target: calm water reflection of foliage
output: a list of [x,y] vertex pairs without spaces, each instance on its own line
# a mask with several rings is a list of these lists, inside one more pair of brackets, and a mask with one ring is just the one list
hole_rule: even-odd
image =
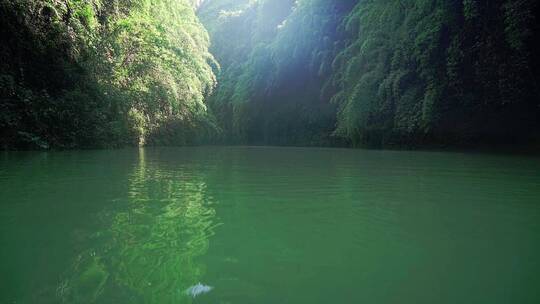
[[129,192],[127,201],[118,201],[113,208],[106,210],[100,214],[100,225],[104,224],[106,228],[93,233],[88,239],[88,249],[78,256],[66,279],[58,287],[57,294],[65,303],[124,303],[186,303],[191,301],[184,292],[187,288],[201,280],[205,270],[205,266],[197,261],[197,257],[204,255],[209,247],[209,237],[213,234],[215,211],[211,206],[212,202],[205,194],[205,181],[187,168],[176,170],[165,170],[156,165],[145,163],[144,151],[140,150],[140,161],[129,179]]

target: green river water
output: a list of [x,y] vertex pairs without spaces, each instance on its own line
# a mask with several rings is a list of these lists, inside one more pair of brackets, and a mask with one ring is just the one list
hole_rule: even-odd
[[[409,152],[333,149],[238,147],[203,147],[199,148],[158,148],[105,151],[21,152],[0,154],[0,303],[81,303],[150,304],[213,303],[218,304],[299,303],[416,303],[487,303],[540,303],[540,157],[472,153]],[[198,283],[213,287],[210,291],[193,298],[185,290]]]

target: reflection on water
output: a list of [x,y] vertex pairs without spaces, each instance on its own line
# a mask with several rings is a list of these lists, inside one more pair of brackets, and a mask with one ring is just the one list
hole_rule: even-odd
[[402,304],[507,303],[540,304],[540,258],[540,159],[536,157],[449,153],[373,151],[337,149],[226,147],[194,147],[36,153],[13,153],[0,160],[0,304],[24,304],[93,303],[97,304],[182,303],[236,304],[287,303],[301,304],[354,303]]
[[191,301],[185,290],[200,281],[205,271],[204,265],[197,261],[197,257],[205,254],[215,227],[215,211],[212,207],[213,202],[205,195],[206,185],[203,178],[190,170],[167,170],[156,165],[146,163],[144,150],[140,150],[138,163],[129,179],[129,194],[127,199],[116,200],[113,205],[99,214],[100,227],[106,227],[106,229],[89,233],[84,239],[86,247],[77,257],[72,266],[58,286],[56,294],[65,303],[100,303],[106,302],[152,303],[183,303]]

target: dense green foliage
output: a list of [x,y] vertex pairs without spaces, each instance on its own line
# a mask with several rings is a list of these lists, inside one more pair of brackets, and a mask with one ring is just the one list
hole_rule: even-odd
[[67,147],[112,146],[148,141],[152,143],[189,143],[194,140],[194,135],[217,130],[204,105],[204,97],[211,92],[215,84],[214,70],[217,65],[207,50],[209,39],[205,30],[198,21],[192,1],[184,0],[140,0],[132,1],[68,0],[64,1],[42,0],[15,0],[0,2],[0,101],[0,145],[7,147]]
[[180,145],[212,142],[219,143],[298,145],[343,145],[402,146],[435,144],[526,143],[540,140],[540,107],[538,83],[538,5],[536,0],[449,0],[382,1],[366,0],[113,0],[3,0],[0,6],[0,145],[9,148],[116,146],[129,144]]
[[[289,15],[275,13],[267,8],[278,2],[284,7],[282,1],[224,1],[215,0],[201,8],[202,19],[213,37],[213,52],[222,64],[219,87],[211,102],[231,140],[250,143],[283,144],[335,144],[341,139],[352,144],[388,145],[451,144],[529,141],[539,134],[538,66],[537,53],[538,30],[535,22],[538,8],[535,1],[478,1],[474,0],[452,1],[418,0],[352,1],[286,1],[286,6],[295,5]],[[273,27],[273,31],[261,30],[259,23]]]
[[355,142],[366,142],[380,144],[400,144],[432,142],[506,141],[528,138],[533,130],[538,130],[539,103],[534,63],[533,32],[534,21],[532,1],[412,1],[406,4],[401,1],[361,1],[344,21],[347,45],[334,60],[334,73],[330,81],[337,91],[332,100],[340,106],[337,132]]
[[241,4],[237,1],[211,1],[202,7],[200,14],[213,39],[212,51],[222,66],[217,92],[209,101],[225,131],[225,141],[255,144],[287,144],[306,145],[331,144],[335,142],[331,137],[335,124],[336,107],[326,100],[319,98],[321,86],[331,70],[327,62],[333,58],[336,48],[333,39],[336,35],[336,27],[342,17],[351,7],[350,1],[343,1],[337,4],[330,4],[326,1],[245,1]]

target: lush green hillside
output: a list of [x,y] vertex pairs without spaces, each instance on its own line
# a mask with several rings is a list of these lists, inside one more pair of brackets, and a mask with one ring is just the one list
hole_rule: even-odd
[[346,145],[397,146],[530,143],[540,141],[540,104],[538,84],[538,3],[533,0],[451,0],[377,0],[129,0],[14,0],[0,2],[0,143],[3,148],[60,148],[117,146],[143,144],[176,145],[207,143],[293,145]]
[[539,108],[536,54],[537,33],[532,1],[410,1],[407,5],[400,1],[361,1],[344,21],[343,28],[347,38],[345,47],[334,60],[331,82],[336,92],[332,101],[339,105],[337,133],[356,142],[392,144],[429,143],[512,142],[516,140],[529,140],[529,136],[538,131]]
[[116,146],[141,142],[172,144],[185,144],[201,139],[201,135],[217,130],[208,114],[203,100],[212,90],[215,84],[214,68],[218,67],[207,49],[210,39],[195,14],[192,0],[136,0],[128,1],[72,0],[66,1],[44,0],[14,0],[0,2],[0,113],[0,145],[9,148]]
[[238,1],[210,1],[200,9],[200,14],[212,37],[212,50],[222,67],[217,90],[209,102],[225,131],[224,142],[231,142],[255,144],[286,144],[305,145],[334,144],[340,140],[331,136],[336,124],[336,106],[330,103],[328,99],[320,98],[321,88],[331,72],[331,62],[337,51],[336,39],[338,35],[336,28],[352,6],[351,2],[343,1],[338,4],[331,4],[327,1],[246,1],[240,5]]
[[[297,1],[290,14],[276,14],[267,8],[280,2],[282,10],[294,3],[268,0],[250,1],[234,6],[237,1],[214,0],[202,6],[200,13],[212,36],[214,54],[220,59],[223,67],[217,92],[211,99],[211,104],[228,134],[227,140],[246,143],[285,144],[337,144],[343,142],[355,145],[367,144],[376,146],[387,145],[465,144],[530,142],[539,135],[538,60],[535,56],[538,50],[537,5],[535,1],[437,1],[433,0],[409,1],[390,0],[380,1]],[[260,24],[271,27],[274,31],[260,30]]]

